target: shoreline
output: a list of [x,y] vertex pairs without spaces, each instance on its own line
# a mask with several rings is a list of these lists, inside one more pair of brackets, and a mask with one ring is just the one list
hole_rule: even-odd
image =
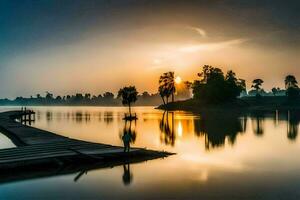
[[288,101],[287,98],[281,98],[283,97],[277,98],[281,101],[273,102],[269,100],[276,100],[276,97],[269,98],[264,97],[261,99],[256,100],[255,98],[242,99],[238,99],[234,101],[222,104],[215,104],[217,105],[210,104],[206,104],[198,101],[194,99],[190,99],[183,101],[177,101],[169,103],[165,105],[160,105],[155,108],[156,109],[167,111],[183,111],[195,113],[212,112],[222,112],[243,113],[260,112],[264,112],[285,111],[293,111],[300,112],[300,100],[296,99],[293,101]]

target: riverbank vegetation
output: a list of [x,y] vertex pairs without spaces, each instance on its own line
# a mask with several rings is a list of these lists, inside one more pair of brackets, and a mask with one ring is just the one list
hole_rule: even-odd
[[[118,97],[111,92],[106,92],[102,94],[97,95],[93,95],[89,93],[83,94],[79,93],[72,95],[68,95],[62,96],[58,95],[56,96],[49,92],[45,92],[47,93],[43,96],[39,94],[33,96],[27,97],[18,97],[12,100],[8,99],[0,99],[0,105],[3,106],[122,106],[122,99]],[[158,93],[152,94],[145,92],[141,93],[137,95],[137,100],[135,103],[136,106],[158,106],[161,102],[161,98]]]
[[[225,74],[221,69],[206,65],[202,69],[200,73],[198,73],[198,79],[196,80],[190,85],[193,97],[187,100],[167,103],[164,100],[162,105],[158,107],[166,110],[187,110],[191,111],[218,110],[230,110],[234,111],[249,110],[269,110],[280,109],[285,110],[296,109],[300,109],[300,90],[295,76],[291,75],[287,75],[284,80],[285,89],[281,89],[277,87],[272,88],[271,92],[266,92],[263,88],[264,81],[259,78],[254,79],[251,84],[251,88],[247,93],[246,81],[240,78],[238,78],[234,72],[230,70]],[[171,92],[165,91],[163,93],[159,92],[162,98]],[[167,81],[173,83],[170,79]],[[161,91],[161,85],[158,90]],[[168,90],[167,86],[164,90]]]

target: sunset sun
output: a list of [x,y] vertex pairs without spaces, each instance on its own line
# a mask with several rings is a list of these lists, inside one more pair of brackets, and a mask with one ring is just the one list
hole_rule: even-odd
[[178,84],[180,84],[182,81],[181,77],[177,76],[175,79],[175,83]]

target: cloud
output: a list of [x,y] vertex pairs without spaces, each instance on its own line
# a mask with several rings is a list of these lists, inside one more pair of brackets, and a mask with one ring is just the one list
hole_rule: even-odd
[[153,60],[153,64],[156,65],[160,65],[162,62],[162,60],[158,58],[154,59]]
[[191,26],[190,26],[186,27],[186,28],[194,31],[203,37],[207,37],[207,35],[206,31],[200,28]]
[[211,51],[223,49],[228,47],[241,44],[247,41],[247,39],[236,39],[232,40],[213,43],[209,43],[195,44],[183,46],[179,48],[180,53],[181,52],[185,52],[188,53],[200,51]]

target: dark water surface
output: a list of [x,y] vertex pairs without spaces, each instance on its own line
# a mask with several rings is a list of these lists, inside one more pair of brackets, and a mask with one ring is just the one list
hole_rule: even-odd
[[[133,137],[132,146],[168,151],[177,153],[176,155],[163,159],[158,159],[141,163],[88,171],[81,176],[78,180],[74,180],[78,173],[68,175],[39,178],[14,182],[5,182],[0,184],[0,199],[106,199],[240,199],[300,199],[300,145],[298,135],[300,115],[290,112],[255,113],[239,116],[229,113],[215,113],[203,115],[199,115],[183,112],[176,112],[164,113],[151,107],[137,107],[133,109],[137,114],[138,118],[137,123],[127,124],[126,129],[131,126]],[[36,121],[31,125],[73,138],[89,141],[118,145],[122,145],[121,139],[125,127],[125,123],[122,118],[127,109],[119,107],[32,107],[37,112]],[[8,110],[13,108],[2,108],[0,110]]]

